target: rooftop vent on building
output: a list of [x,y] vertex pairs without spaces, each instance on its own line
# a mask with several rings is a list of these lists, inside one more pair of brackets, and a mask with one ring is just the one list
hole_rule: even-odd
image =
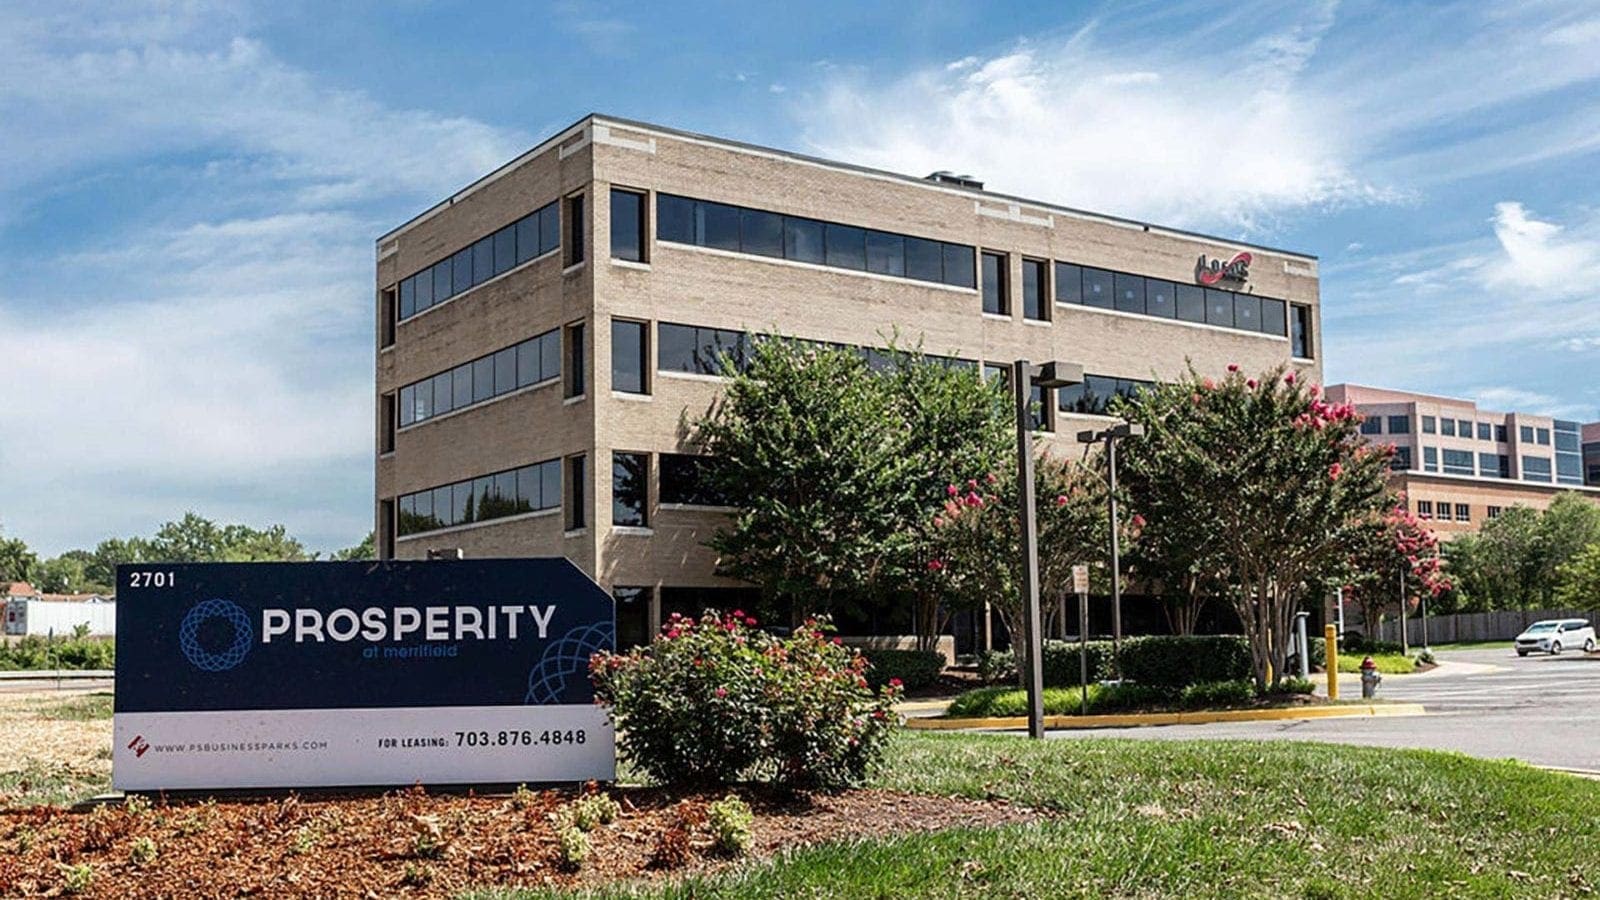
[[958,175],[945,170],[940,170],[932,173],[925,177],[925,180],[979,190],[983,189],[983,183],[969,175]]

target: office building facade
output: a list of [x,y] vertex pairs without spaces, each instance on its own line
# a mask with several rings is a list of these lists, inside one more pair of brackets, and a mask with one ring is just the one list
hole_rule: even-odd
[[1353,404],[1365,417],[1362,429],[1370,441],[1395,446],[1392,481],[1406,493],[1408,507],[1444,537],[1473,531],[1516,504],[1542,510],[1562,491],[1577,491],[1600,502],[1600,493],[1586,479],[1585,436],[1600,433],[1600,423],[1589,425],[1545,416],[1482,410],[1472,401],[1342,383],[1328,387],[1329,399]]
[[1108,397],[1195,367],[1220,377],[1230,362],[1255,370],[1290,364],[1304,377],[1320,379],[1319,299],[1316,258],[985,191],[969,177],[899,175],[610,117],[588,116],[377,241],[376,524],[380,556],[409,559],[456,547],[469,556],[564,555],[617,595],[623,640],[649,635],[666,613],[740,601],[749,588],[718,575],[715,555],[704,545],[729,510],[703,487],[686,424],[709,408],[720,390],[719,359],[747,353],[752,334],[774,333],[872,350],[892,336],[976,368],[1057,359],[1083,365],[1087,382],[1060,391],[1043,413],[1044,440],[1069,453],[1076,430],[1102,423]]

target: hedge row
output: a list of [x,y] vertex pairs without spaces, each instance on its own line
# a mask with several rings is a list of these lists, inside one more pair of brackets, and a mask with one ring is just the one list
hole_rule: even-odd
[[[1254,705],[1257,699],[1253,683],[1246,679],[1196,683],[1182,687],[1161,687],[1130,683],[1115,685],[1091,684],[1088,691],[1088,714],[1102,714],[1132,711],[1222,709]],[[953,701],[946,715],[953,718],[1019,717],[1028,715],[1026,693],[1018,688],[989,687],[967,692]],[[1082,707],[1082,694],[1080,688],[1047,688],[1043,696],[1045,715],[1076,715]],[[1312,682],[1288,679],[1268,691],[1270,697],[1312,693]]]
[[0,643],[0,671],[21,670],[39,670],[56,668],[73,670],[114,668],[114,642],[109,639],[75,638],[57,639],[52,643],[44,637],[30,634],[13,644]]
[[[1144,636],[1127,638],[1122,641],[1123,677],[1146,686],[1161,688],[1181,688],[1193,684],[1242,680],[1251,678],[1251,663],[1248,644],[1242,636]],[[1044,682],[1047,687],[1074,687],[1080,684],[1079,643],[1051,640],[1044,643],[1042,663]],[[979,675],[988,683],[1014,683],[1016,676],[1015,654],[1008,650],[980,654]],[[1091,684],[1113,678],[1113,643],[1109,641],[1088,641],[1088,678]]]
[[866,675],[869,685],[875,690],[893,678],[899,678],[905,689],[912,690],[929,687],[935,684],[945,665],[945,657],[940,653],[932,651],[893,649],[862,649],[861,653],[870,663]]

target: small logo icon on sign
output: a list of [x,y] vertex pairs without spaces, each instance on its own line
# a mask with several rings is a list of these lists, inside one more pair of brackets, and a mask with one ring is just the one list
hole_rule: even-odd
[[[218,672],[232,669],[242,663],[252,644],[254,633],[248,616],[242,607],[231,601],[220,599],[211,599],[196,604],[185,616],[179,628],[180,648],[190,663],[203,671]],[[231,639],[222,636],[223,626],[231,630]],[[208,632],[203,641],[202,628]],[[221,649],[215,649],[220,643]]]
[[148,742],[144,739],[142,735],[136,735],[128,745],[128,749],[134,750],[136,758],[140,758],[149,750],[150,746]]

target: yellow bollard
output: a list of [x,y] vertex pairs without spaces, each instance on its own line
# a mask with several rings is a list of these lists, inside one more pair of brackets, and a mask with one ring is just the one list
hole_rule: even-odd
[[1338,661],[1337,638],[1336,630],[1334,624],[1326,624],[1325,629],[1325,646],[1327,682],[1327,690],[1329,701],[1336,701],[1339,695],[1338,690],[1338,672],[1337,665]]

